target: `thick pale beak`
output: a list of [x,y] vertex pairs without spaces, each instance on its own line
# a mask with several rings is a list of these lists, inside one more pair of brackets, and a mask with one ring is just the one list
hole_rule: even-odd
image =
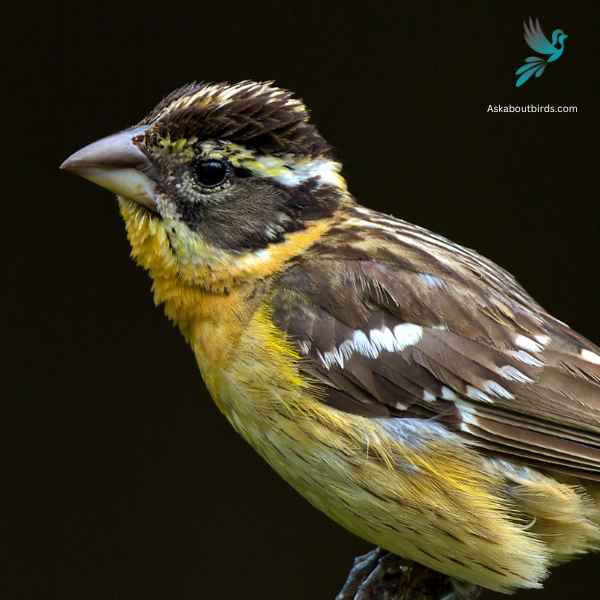
[[142,140],[145,132],[145,126],[128,129],[101,139],[84,147],[73,154],[61,164],[60,169],[74,173],[99,185],[119,195],[135,201],[152,210],[156,210],[155,193],[155,184],[147,174],[151,169],[151,164],[146,156],[140,149],[136,143]]

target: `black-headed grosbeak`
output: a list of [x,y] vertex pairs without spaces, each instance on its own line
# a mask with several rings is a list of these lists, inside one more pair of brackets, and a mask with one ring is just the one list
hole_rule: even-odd
[[192,346],[207,389],[233,426],[281,476],[319,509],[361,538],[457,579],[501,592],[540,587],[550,568],[600,546],[600,349],[549,314],[506,271],[474,252],[427,230],[361,206],[351,196],[330,147],[310,121],[304,103],[271,84],[247,81],[236,84],[191,84],[167,96],[139,125],[82,148],[61,166],[117,193],[134,258],[152,276],[154,297]]

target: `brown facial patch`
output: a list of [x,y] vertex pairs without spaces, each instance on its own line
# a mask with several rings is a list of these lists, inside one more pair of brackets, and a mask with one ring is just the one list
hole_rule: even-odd
[[254,251],[275,244],[283,242],[286,234],[302,230],[314,221],[331,217],[338,207],[341,201],[340,191],[331,186],[318,187],[316,179],[309,180],[295,187],[284,186],[266,178],[254,178],[236,178],[229,192],[222,197],[218,203],[210,204],[195,202],[173,190],[168,192],[170,197],[175,203],[178,214],[191,230],[199,234],[209,243],[218,248],[238,252]]

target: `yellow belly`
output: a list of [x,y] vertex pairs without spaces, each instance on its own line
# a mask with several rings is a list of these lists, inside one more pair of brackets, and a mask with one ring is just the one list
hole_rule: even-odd
[[504,592],[519,587],[539,587],[550,563],[566,560],[600,545],[600,493],[587,486],[588,497],[571,483],[484,457],[431,421],[401,419],[375,420],[336,411],[317,399],[315,390],[299,375],[297,364],[300,358],[272,322],[268,309],[260,304],[260,288],[265,278],[279,271],[286,260],[310,246],[331,225],[320,221],[306,230],[289,235],[286,242],[270,249],[267,262],[262,255],[241,259],[230,254],[203,266],[181,264],[170,250],[163,221],[147,215],[128,200],[120,203],[132,248],[132,255],[152,275],[155,303],[164,303],[166,314],[177,324],[193,349],[206,384],[217,405],[243,437],[272,465],[278,473],[320,510],[362,538],[449,575]]
[[525,522],[519,524],[509,518],[508,509],[497,492],[503,483],[499,475],[485,465],[482,457],[466,448],[455,436],[443,433],[441,426],[418,420],[397,420],[399,432],[391,432],[380,422],[331,409],[316,399],[310,385],[300,378],[296,366],[299,357],[272,323],[264,307],[248,323],[235,348],[217,370],[207,363],[206,333],[192,342],[205,382],[217,404],[235,428],[283,478],[315,506],[356,535],[396,553],[458,578],[501,591],[516,587],[537,587],[545,574],[548,552],[543,544],[527,531]]

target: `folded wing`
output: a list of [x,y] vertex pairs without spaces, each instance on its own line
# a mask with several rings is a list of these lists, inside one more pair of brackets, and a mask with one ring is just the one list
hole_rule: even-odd
[[546,469],[568,472],[582,477],[600,479],[600,349],[543,310],[508,273],[472,251],[412,225],[360,208],[345,226],[334,231],[312,253],[289,268],[278,283],[273,300],[275,321],[288,335],[304,358],[300,368],[322,388],[322,400],[337,409],[371,417],[436,419],[480,449]]

